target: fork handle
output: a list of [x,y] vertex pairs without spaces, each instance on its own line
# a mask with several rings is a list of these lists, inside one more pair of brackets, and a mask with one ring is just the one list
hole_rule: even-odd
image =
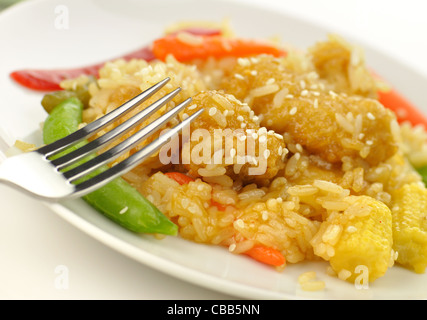
[[[14,156],[8,157],[0,164],[0,182],[8,185],[18,190],[41,199],[55,199],[67,196],[74,191],[74,187],[72,184],[68,185],[64,183],[64,179],[60,173],[47,161],[41,161],[42,156],[35,151],[16,155]],[[39,179],[40,176],[50,177],[48,179]]]

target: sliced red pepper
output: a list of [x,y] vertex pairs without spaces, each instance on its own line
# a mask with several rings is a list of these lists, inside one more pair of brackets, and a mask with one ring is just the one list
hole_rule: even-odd
[[[105,62],[89,66],[76,68],[53,70],[45,70],[27,69],[14,71],[10,75],[16,82],[23,86],[33,90],[44,91],[52,91],[61,90],[60,84],[63,80],[68,79],[75,78],[83,74],[88,75],[98,76],[99,69],[101,69],[105,63]],[[126,60],[137,59],[142,59],[147,61],[151,61],[155,59],[155,57],[151,49],[151,46],[146,46],[142,48],[130,53],[117,58],[121,58]],[[207,36],[220,35],[222,31],[218,29],[198,28],[188,28],[179,31],[183,31],[197,35]]]
[[[29,69],[14,71],[9,75],[17,82],[27,88],[40,91],[50,91],[61,90],[60,84],[63,80],[68,79],[75,78],[81,75],[89,75],[98,76],[99,69],[101,69],[106,62],[79,68],[48,70],[41,70]],[[145,47],[125,55],[119,58],[127,60],[136,59],[143,59],[147,61],[150,61],[154,59],[154,55],[149,47]]]
[[253,39],[231,38],[227,38],[220,36],[211,36],[207,37],[199,36],[195,44],[185,43],[177,34],[172,34],[154,41],[152,50],[157,59],[164,61],[168,54],[172,54],[178,61],[185,62],[197,59],[205,59],[211,56],[216,58],[227,57],[227,56],[242,57],[260,54],[270,54],[274,56],[283,56],[287,54],[275,46],[267,42]]
[[14,71],[10,75],[14,80],[23,86],[33,90],[46,91],[52,91],[61,90],[60,83],[63,79],[75,78],[83,74],[97,76],[99,68],[101,68],[101,64],[100,65],[88,67],[72,69],[52,70],[33,70],[31,69]]

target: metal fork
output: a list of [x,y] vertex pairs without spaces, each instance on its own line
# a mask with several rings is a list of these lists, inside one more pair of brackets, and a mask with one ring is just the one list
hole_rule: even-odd
[[192,101],[190,97],[134,134],[120,143],[88,161],[82,163],[71,169],[65,170],[88,155],[95,152],[118,138],[153,114],[176,96],[181,89],[177,88],[116,127],[98,138],[67,154],[53,160],[51,157],[85,139],[90,137],[139,105],[161,89],[170,79],[166,78],[109,113],[69,135],[53,143],[44,146],[36,150],[7,158],[0,166],[0,181],[26,192],[36,197],[48,200],[59,200],[67,198],[79,197],[101,187],[117,177],[129,171],[162,147],[176,134],[188,125],[202,113],[202,108],[159,137],[138,151],[122,161],[94,176],[87,179],[80,179],[98,168],[112,161],[150,136],[180,112]]

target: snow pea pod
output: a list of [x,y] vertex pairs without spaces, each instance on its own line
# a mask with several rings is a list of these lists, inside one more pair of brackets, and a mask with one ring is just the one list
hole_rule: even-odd
[[[117,178],[104,186],[82,197],[87,203],[112,220],[129,230],[139,233],[157,233],[169,235],[177,235],[177,226],[172,222],[150,202],[122,178]],[[44,143],[49,144],[77,130],[82,120],[83,103],[77,98],[73,97],[63,101],[56,106],[47,117],[43,129],[43,137]],[[89,179],[94,176],[107,169],[109,166],[104,166],[81,179]],[[62,154],[68,153],[79,146],[75,145],[63,151]],[[82,163],[96,156],[95,154],[82,159],[77,165]],[[84,140],[80,145],[88,143]]]
[[427,166],[423,166],[425,167],[418,168],[416,169],[421,176],[424,183],[427,188]]

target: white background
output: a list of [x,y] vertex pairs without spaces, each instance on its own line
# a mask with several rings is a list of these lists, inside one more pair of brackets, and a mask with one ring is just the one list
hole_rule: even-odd
[[[6,187],[0,186],[0,299],[228,299],[233,297],[191,285],[153,270],[124,256],[101,244],[67,223],[41,204]],[[286,13],[291,13],[304,19],[315,21],[338,33],[351,36],[396,58],[427,76],[427,43],[426,39],[427,23],[426,14],[427,2],[422,0],[408,0],[404,1],[388,0],[261,0],[245,0],[245,4],[262,2],[265,6],[271,6]],[[67,266],[70,286],[65,290],[55,289],[55,280],[58,276],[54,269],[62,265]]]

